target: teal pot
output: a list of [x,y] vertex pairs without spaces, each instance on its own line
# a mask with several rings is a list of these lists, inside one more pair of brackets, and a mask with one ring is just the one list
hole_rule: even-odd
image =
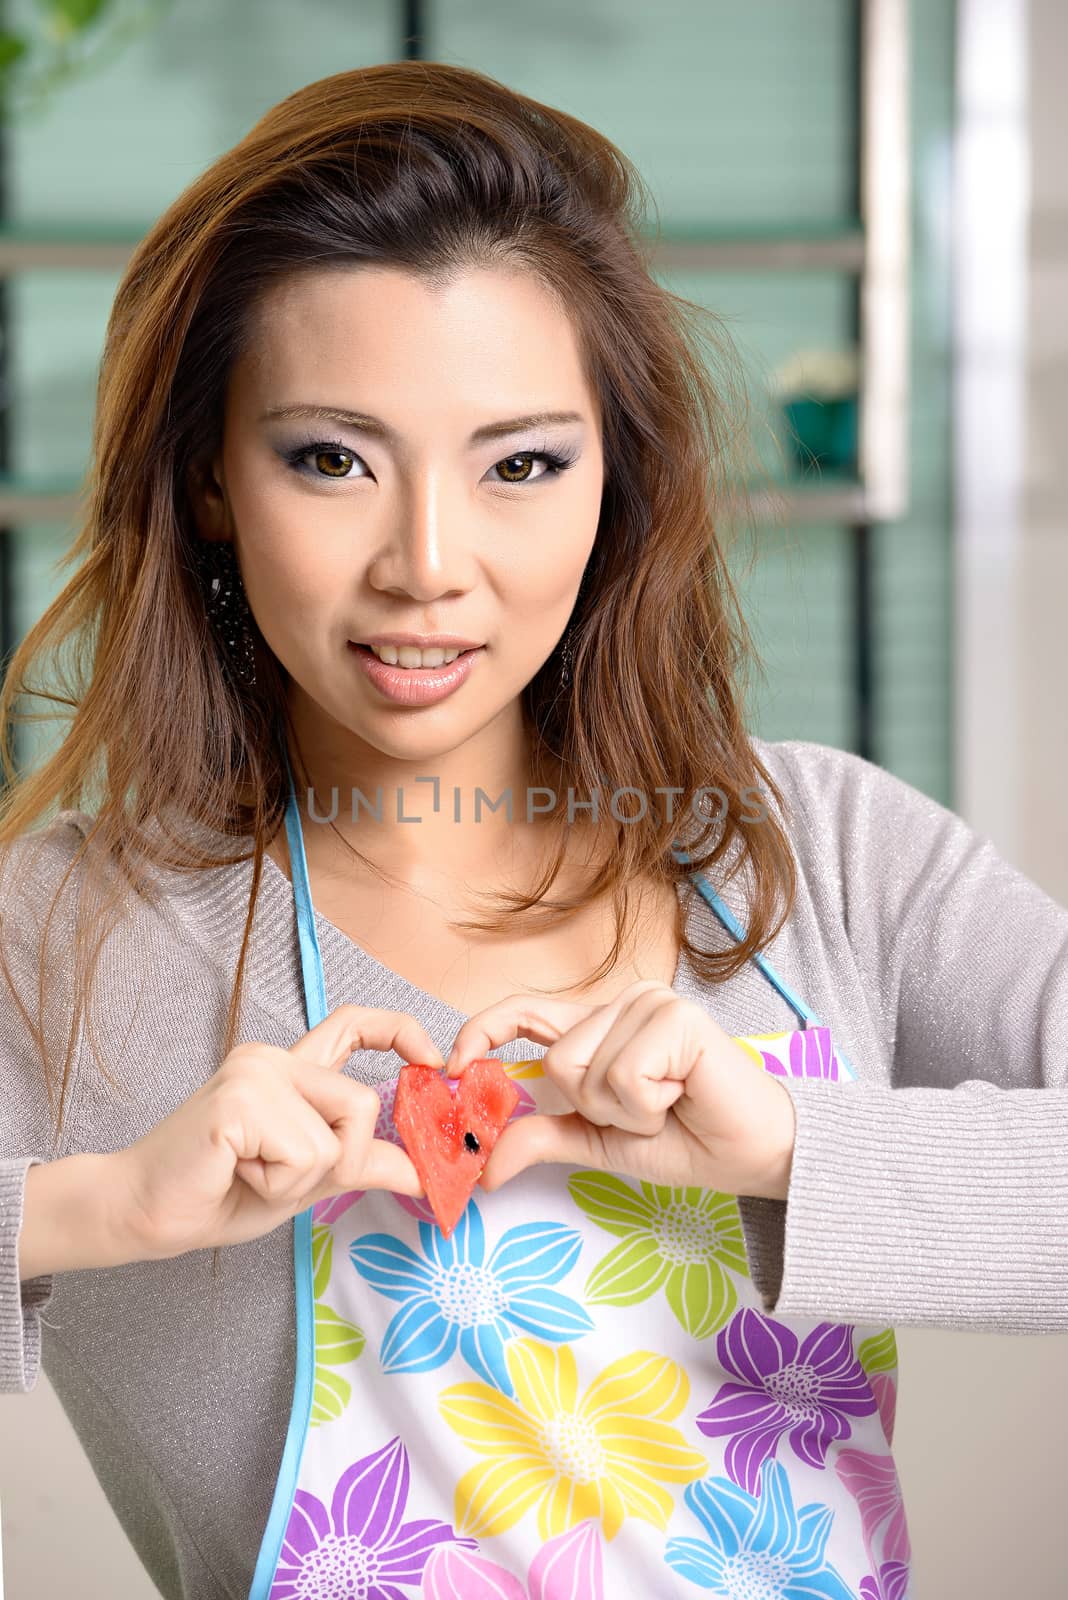
[[804,473],[816,467],[851,472],[856,471],[858,431],[858,398],[856,394],[822,401],[807,397],[783,403],[782,409],[786,420],[790,446],[797,467]]

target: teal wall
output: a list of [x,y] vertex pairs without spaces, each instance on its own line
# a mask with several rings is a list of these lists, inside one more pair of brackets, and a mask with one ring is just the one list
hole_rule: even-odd
[[[430,57],[477,68],[589,121],[628,152],[649,183],[663,226],[826,226],[848,221],[852,178],[850,0],[588,0],[427,0]],[[270,105],[310,79],[398,55],[399,7],[390,0],[176,0],[169,14],[105,65],[63,88],[45,112],[9,127],[11,214],[21,224],[103,223],[142,230],[206,164],[235,142]],[[950,669],[951,607],[948,254],[945,227],[953,86],[953,0],[913,0],[911,10],[913,233],[911,500],[907,517],[875,529],[876,759],[946,803],[952,802]],[[848,528],[802,525],[759,529],[757,566],[738,574],[767,675],[749,701],[751,726],[760,734],[852,747],[852,561]],[[34,271],[12,279],[15,469],[50,479],[80,476],[87,462],[97,359],[118,274]],[[798,346],[849,341],[851,283],[844,273],[664,274],[664,281],[723,316],[749,373],[756,419],[768,411],[765,376]],[[36,523],[15,531],[18,627],[28,626],[63,580],[54,564],[70,542],[71,528]],[[8,6],[12,22],[33,11],[33,0]]]

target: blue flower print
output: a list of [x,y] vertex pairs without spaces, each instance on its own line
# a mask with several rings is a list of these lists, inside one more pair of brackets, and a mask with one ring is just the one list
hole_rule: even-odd
[[688,1486],[683,1499],[708,1533],[708,1541],[678,1536],[668,1540],[664,1551],[667,1564],[695,1584],[721,1597],[744,1593],[774,1595],[777,1600],[854,1600],[853,1594],[834,1567],[824,1563],[824,1553],[834,1515],[830,1506],[814,1502],[795,1510],[787,1472],[781,1463],[769,1458],[762,1465],[759,1497],[753,1496],[727,1477],[707,1477]]
[[471,1200],[448,1240],[433,1223],[420,1222],[418,1229],[422,1257],[401,1240],[383,1233],[367,1234],[351,1242],[350,1257],[358,1273],[379,1292],[401,1304],[383,1336],[379,1359],[385,1373],[427,1372],[447,1362],[457,1349],[479,1377],[511,1398],[515,1395],[504,1357],[505,1341],[519,1331],[551,1343],[566,1341],[593,1330],[593,1320],[575,1300],[549,1287],[567,1275],[582,1248],[579,1231],[548,1221],[518,1225],[504,1233],[486,1262],[484,1226],[477,1205]]

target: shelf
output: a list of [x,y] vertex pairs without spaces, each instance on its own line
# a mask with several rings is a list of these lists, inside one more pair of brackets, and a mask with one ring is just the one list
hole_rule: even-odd
[[857,479],[853,481],[829,478],[823,481],[784,483],[771,490],[763,489],[751,492],[750,501],[755,521],[761,525],[832,524],[855,524],[875,520],[875,515],[864,487]]
[[83,270],[88,269],[122,271],[142,235],[130,227],[54,226],[42,223],[24,224],[11,223],[0,228],[0,277],[20,271],[44,268],[67,270]]
[[[859,481],[828,476],[823,479],[776,483],[771,489],[766,485],[749,493],[754,519],[761,523],[850,523],[868,520],[866,492]],[[85,511],[81,487],[69,479],[54,479],[41,476],[0,474],[0,530],[23,524],[77,521]]]
[[[865,236],[859,221],[801,227],[757,226],[738,228],[716,228],[680,225],[661,228],[658,238],[650,229],[641,236],[653,246],[652,258],[658,270],[727,271],[746,269],[781,271],[822,269],[858,272],[864,268]],[[0,275],[39,269],[121,271],[150,224],[140,232],[128,226],[54,225],[12,223],[0,229]]]
[[73,521],[81,515],[84,508],[81,486],[68,477],[63,478],[10,474],[0,474],[0,529],[5,529],[15,524],[33,522]]
[[653,245],[652,259],[657,269],[727,271],[750,269],[776,271],[813,270],[835,270],[859,273],[865,266],[865,234],[860,221],[791,227],[769,225],[727,229],[696,226],[663,226],[658,236],[648,231],[642,236]]

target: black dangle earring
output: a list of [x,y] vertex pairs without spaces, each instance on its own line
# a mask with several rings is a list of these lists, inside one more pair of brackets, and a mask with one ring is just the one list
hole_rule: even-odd
[[250,687],[256,683],[255,657],[249,624],[251,615],[232,542],[196,538],[194,553],[204,597],[206,613],[223,646],[224,657],[240,685]]
[[565,634],[561,647],[561,657],[560,686],[565,689],[571,686],[572,676],[571,672],[573,652],[572,648],[573,628],[569,627]]

